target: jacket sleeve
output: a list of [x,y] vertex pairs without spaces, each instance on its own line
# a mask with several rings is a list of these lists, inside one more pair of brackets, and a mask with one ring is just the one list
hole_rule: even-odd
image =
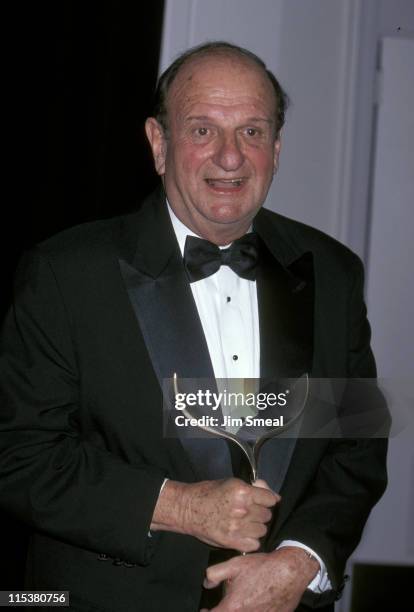
[[[332,439],[327,445],[308,488],[290,515],[277,533],[276,544],[288,539],[300,541],[314,550],[324,561],[334,590],[333,599],[343,586],[343,573],[346,561],[359,542],[363,528],[372,508],[384,492],[387,480],[386,473],[386,460],[387,440],[383,438],[367,439]],[[370,346],[370,330],[363,298],[363,268],[360,259],[356,259],[350,276],[352,285],[349,293],[347,373],[347,378],[376,378],[375,362]],[[321,441],[308,439],[297,441],[313,452]],[[378,392],[378,402],[384,402],[382,395]],[[324,594],[324,603],[328,603]]]
[[76,546],[141,564],[149,563],[154,539],[147,537],[153,511],[164,476],[159,469],[144,463],[131,464],[83,439],[79,426],[79,392],[81,377],[77,367],[76,350],[71,331],[71,320],[61,296],[58,284],[47,259],[38,249],[22,258],[16,277],[14,299],[2,330],[0,366],[0,503],[5,510],[38,530]]

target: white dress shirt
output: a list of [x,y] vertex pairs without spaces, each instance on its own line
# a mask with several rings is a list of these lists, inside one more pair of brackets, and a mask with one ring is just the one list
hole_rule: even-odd
[[[241,278],[227,266],[222,265],[215,274],[190,284],[206,340],[215,376],[218,379],[260,378],[260,346],[259,323],[256,282]],[[331,588],[325,565],[321,558],[309,547],[297,541],[285,540],[278,547],[294,546],[304,549],[319,562],[320,571],[307,587],[313,591],[319,593]],[[174,231],[183,256],[186,236],[198,236],[183,224],[168,205],[168,208]],[[219,248],[226,248],[231,245],[227,245]]]

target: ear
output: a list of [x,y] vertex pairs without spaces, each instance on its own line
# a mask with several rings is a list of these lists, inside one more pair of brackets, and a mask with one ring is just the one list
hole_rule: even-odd
[[145,129],[147,137],[151,147],[156,171],[161,176],[165,174],[165,166],[167,146],[163,128],[162,127],[155,118],[151,117],[145,121]]
[[277,172],[279,164],[279,158],[281,146],[281,131],[280,131],[274,143],[273,160],[273,165],[274,169],[273,171],[274,175]]

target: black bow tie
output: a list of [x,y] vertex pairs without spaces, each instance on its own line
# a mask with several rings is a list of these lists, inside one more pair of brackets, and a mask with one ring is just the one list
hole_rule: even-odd
[[241,277],[250,280],[255,280],[257,267],[259,256],[259,242],[258,237],[255,233],[250,233],[233,242],[229,248],[225,249],[221,249],[216,245],[206,240],[197,237],[187,236],[184,251],[184,263],[190,282],[195,282],[211,275],[218,271],[221,265],[227,265],[237,274]]

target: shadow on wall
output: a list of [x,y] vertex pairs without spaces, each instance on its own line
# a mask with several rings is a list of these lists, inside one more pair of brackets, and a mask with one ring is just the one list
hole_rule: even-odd
[[[143,124],[152,107],[152,94],[157,79],[164,6],[164,0],[154,0],[150,3],[121,3],[109,0],[98,5],[65,0],[57,3],[26,3],[23,11],[18,7],[12,23],[17,23],[9,53],[13,55],[15,104],[14,141],[18,149],[19,179],[13,186],[13,198],[3,202],[1,243],[2,285],[0,311],[0,321],[8,306],[15,266],[22,251],[49,236],[70,226],[98,218],[129,212],[158,183],[145,137]],[[0,589],[21,589],[28,534],[28,530],[6,514],[0,512]]]
[[145,136],[143,124],[152,107],[152,94],[158,74],[159,53],[163,19],[164,0],[155,0],[150,3],[121,3],[111,0],[98,4],[66,2],[26,3],[24,10],[15,15],[16,30],[13,34],[13,84],[15,119],[13,126],[13,141],[17,149],[19,179],[13,183],[11,195],[3,204],[2,231],[2,301],[0,315],[4,314],[16,261],[23,249],[67,227],[98,218],[126,212],[152,190],[157,181]]

